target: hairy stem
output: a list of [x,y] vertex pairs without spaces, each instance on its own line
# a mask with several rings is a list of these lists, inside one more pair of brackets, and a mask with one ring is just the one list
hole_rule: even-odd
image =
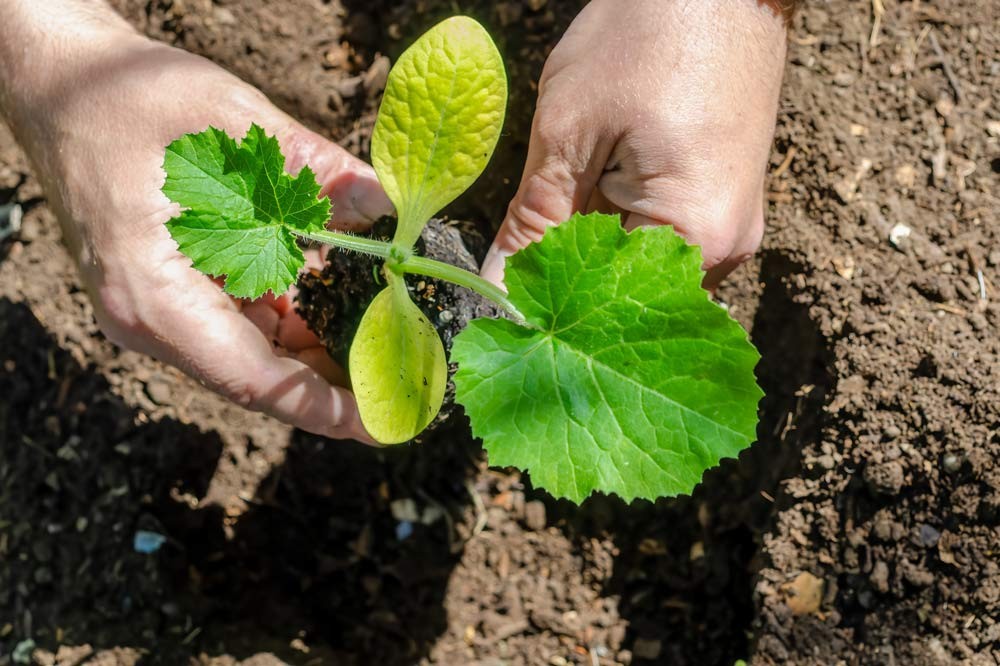
[[346,233],[326,230],[312,233],[293,231],[299,237],[334,246],[343,249],[357,252],[385,259],[389,259],[392,253],[393,246],[389,243]]
[[405,273],[418,274],[441,279],[472,290],[500,306],[520,323],[524,323],[524,318],[507,296],[502,289],[474,273],[446,263],[419,256],[413,256],[397,265],[397,269]]
[[495,303],[509,313],[517,322],[524,322],[523,317],[501,288],[471,272],[443,262],[406,253],[402,255],[399,248],[390,243],[340,232],[328,231],[305,233],[295,231],[297,236],[343,249],[358,252],[387,260],[389,268],[396,272],[418,274],[441,279],[472,290]]

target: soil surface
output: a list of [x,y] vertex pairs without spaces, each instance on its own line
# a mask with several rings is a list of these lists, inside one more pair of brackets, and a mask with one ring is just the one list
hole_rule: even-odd
[[[25,212],[19,231],[0,246],[0,664],[455,664],[630,664],[731,665],[739,658],[758,664],[994,665],[1000,663],[1000,13],[994,0],[862,3],[832,0],[808,4],[795,21],[770,179],[770,225],[759,256],[736,273],[718,293],[761,350],[760,380],[766,391],[758,445],[709,473],[693,496],[627,506],[613,498],[594,497],[581,507],[551,500],[513,470],[492,470],[458,415],[417,445],[380,450],[299,433],[213,396],[173,369],[113,346],[101,337],[36,179],[6,130],[0,127],[0,236],[14,202]],[[551,0],[329,0],[115,0],[139,30],[206,56],[244,77],[305,123],[363,156],[390,60],[438,19],[459,11],[474,15],[494,33],[510,70],[511,102],[505,133],[487,176],[448,211],[479,258],[520,176],[537,79],[546,54],[582,3]],[[134,548],[138,531],[161,533],[167,540],[152,554]]]

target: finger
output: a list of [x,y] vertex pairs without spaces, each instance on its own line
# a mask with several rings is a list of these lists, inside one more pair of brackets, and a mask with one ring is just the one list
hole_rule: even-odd
[[242,310],[243,315],[254,324],[269,341],[273,341],[277,339],[279,335],[279,326],[281,318],[279,313],[271,303],[256,301],[248,301],[243,305]]
[[339,386],[349,386],[349,379],[345,370],[331,358],[323,347],[311,347],[289,355],[304,363],[318,372],[331,384]]
[[214,290],[206,279],[203,284],[207,287],[188,302],[203,304],[196,307],[176,308],[172,302],[152,304],[145,318],[146,328],[157,332],[156,341],[147,352],[175,365],[213,390],[249,409],[264,412],[303,430],[334,438],[349,438],[372,442],[361,423],[353,395],[346,389],[331,385],[319,371],[293,356],[281,357],[275,354],[272,343],[236,306],[229,298]]
[[593,133],[558,115],[549,114],[541,105],[534,118],[526,163],[519,188],[509,206],[506,217],[484,261],[481,272],[482,276],[498,285],[502,282],[504,261],[507,257],[532,242],[540,240],[548,226],[556,225],[566,220],[575,212],[585,208],[597,183],[611,149],[595,140]]
[[294,174],[306,164],[313,170],[321,187],[320,196],[329,196],[333,205],[333,225],[351,229],[364,229],[383,216],[394,214],[394,208],[378,181],[374,169],[368,164],[355,157],[341,147],[294,121],[290,121],[278,135],[279,142],[286,157],[286,169]]
[[276,311],[279,316],[284,316],[292,306],[292,299],[296,292],[293,291],[295,285],[292,285],[286,293],[276,297],[272,292],[268,292],[255,301],[248,301],[246,302],[262,303],[267,305]]
[[625,220],[625,229],[630,231],[640,226],[653,226],[669,224],[690,243],[699,246],[703,259],[702,267],[706,272],[702,285],[705,289],[714,290],[726,276],[751,257],[759,246],[763,231],[763,215],[756,216],[751,213],[747,220],[732,220],[720,221],[713,224],[704,224],[693,222],[686,224],[675,224],[639,213],[630,213]]
[[624,217],[624,211],[609,200],[600,189],[599,185],[592,192],[589,200],[583,212],[588,213],[597,212],[611,215],[616,214]]
[[317,336],[308,326],[304,319],[293,310],[280,319],[276,326],[276,337],[278,344],[292,352],[298,352],[308,348],[321,346],[321,342]]

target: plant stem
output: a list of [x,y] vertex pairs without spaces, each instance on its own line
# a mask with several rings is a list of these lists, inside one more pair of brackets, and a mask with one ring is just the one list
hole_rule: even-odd
[[354,251],[385,259],[390,257],[393,246],[389,243],[346,233],[327,230],[309,233],[296,231],[292,232],[299,237],[335,246],[342,249]]
[[446,263],[419,256],[412,256],[395,267],[405,273],[413,273],[441,279],[469,289],[494,302],[510,314],[520,323],[524,323],[524,318],[501,288],[471,272]]
[[[502,289],[471,272],[449,264],[424,257],[410,255],[392,262],[390,269],[397,272],[418,274],[445,280],[472,290],[497,304],[511,315],[517,322],[524,323],[523,317]],[[354,251],[388,260],[398,257],[399,251],[390,243],[340,232],[330,231],[309,232],[294,232],[299,237],[335,246],[342,249]]]

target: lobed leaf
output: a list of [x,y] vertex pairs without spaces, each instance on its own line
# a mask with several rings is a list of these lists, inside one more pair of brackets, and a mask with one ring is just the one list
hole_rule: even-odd
[[306,166],[294,178],[284,172],[284,160],[278,141],[254,123],[240,144],[221,130],[211,127],[201,133],[184,135],[166,147],[164,163],[166,180],[162,189],[168,198],[182,206],[181,214],[167,222],[167,227],[182,253],[192,260],[194,267],[209,275],[226,277],[224,290],[235,297],[256,298],[270,290],[276,295],[288,290],[304,263],[304,257],[296,242],[293,230],[308,232],[323,230],[331,212],[330,200],[318,198],[320,188],[312,171]]
[[387,272],[389,285],[375,297],[363,316],[349,352],[349,365],[353,388],[362,422],[373,438],[384,444],[402,443],[418,435],[434,418],[440,410],[447,382],[447,364],[441,339],[431,323],[411,300],[402,277]]
[[458,16],[441,22],[422,36],[404,52],[391,70],[372,136],[371,153],[373,165],[383,187],[396,208],[399,221],[394,242],[410,248],[430,218],[468,188],[483,171],[495,147],[503,122],[507,97],[506,75],[500,55],[485,29],[470,17]]
[[616,216],[593,214],[575,216],[508,260],[505,274],[510,298],[526,318],[528,328],[506,320],[477,319],[455,339],[451,357],[460,366],[454,377],[457,398],[470,417],[474,434],[482,439],[492,465],[529,469],[533,482],[555,495],[579,502],[595,491],[617,494],[626,500],[690,493],[708,469],[754,442],[760,391],[753,373],[759,356],[742,328],[699,287],[703,277],[700,249],[686,244],[670,227],[640,228],[626,234]]

